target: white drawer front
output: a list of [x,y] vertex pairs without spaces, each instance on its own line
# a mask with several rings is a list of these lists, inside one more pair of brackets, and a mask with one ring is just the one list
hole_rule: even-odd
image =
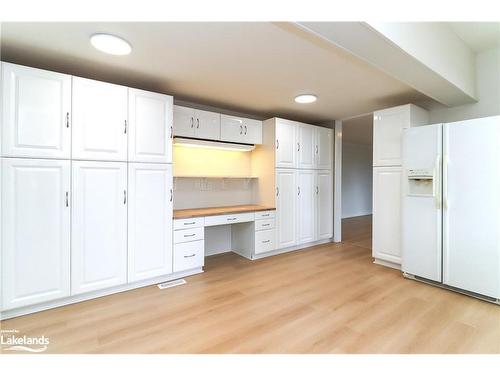
[[275,220],[273,217],[272,219],[268,219],[256,220],[255,223],[255,231],[266,230],[275,228]]
[[255,212],[255,220],[264,219],[268,219],[275,218],[275,210],[271,210],[267,211],[263,211]]
[[202,267],[204,264],[204,240],[189,242],[177,244],[174,245],[173,270],[174,272],[178,272],[192,269]]
[[205,217],[205,226],[211,226],[229,224],[254,221],[255,216],[253,212],[247,213],[223,215],[211,216]]
[[259,231],[255,233],[255,254],[267,252],[275,250],[275,229],[270,229],[272,230],[267,230]]
[[199,228],[195,228],[179,230],[174,231],[174,244],[193,241],[203,240],[204,238],[204,227],[197,227]]
[[196,217],[198,218],[178,219],[174,220],[174,230],[186,229],[190,228],[203,227],[204,223],[204,217]]

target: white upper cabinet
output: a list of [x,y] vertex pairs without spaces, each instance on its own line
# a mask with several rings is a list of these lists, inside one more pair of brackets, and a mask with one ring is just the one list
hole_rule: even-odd
[[72,156],[75,159],[92,160],[127,161],[127,139],[128,125],[127,121],[128,93],[127,87],[91,80],[77,77],[73,77],[73,119],[72,142]]
[[298,183],[297,188],[297,244],[312,242],[316,239],[316,210],[315,177],[315,170],[299,170],[297,173],[297,179]]
[[315,169],[326,169],[331,170],[333,165],[332,161],[333,157],[333,133],[331,129],[322,127],[315,127],[315,145],[314,149],[315,159]]
[[374,112],[373,123],[373,166],[402,166],[402,133],[403,129],[427,124],[429,120],[428,113],[429,112],[411,104],[396,107]]
[[2,258],[2,299],[3,309],[11,309],[48,301],[69,296],[70,288],[70,160],[52,160],[4,158],[2,162]]
[[128,281],[132,282],[168,274],[172,272],[172,235],[173,215],[172,166],[165,164],[130,163],[128,175],[129,206],[128,211]]
[[3,110],[2,123],[2,155],[12,157],[55,158],[66,159],[70,158],[71,134],[71,76],[2,62],[2,106]]
[[129,121],[128,140],[128,160],[135,162],[172,163],[172,138],[173,134],[172,121],[172,112],[173,100],[172,96],[165,95],[136,89],[129,89],[128,92],[128,117]]
[[220,114],[213,112],[193,109],[191,108],[174,105],[174,119],[173,123],[175,136],[195,138],[216,140],[220,140]]
[[71,243],[72,247],[71,268],[71,291],[73,295],[111,287],[127,283],[127,163],[84,161],[72,161],[72,170],[72,234]]
[[293,169],[276,169],[276,248],[279,249],[295,245],[297,240],[297,198],[298,194],[297,185],[297,171]]
[[305,169],[313,169],[315,166],[315,154],[316,146],[315,148],[316,138],[316,127],[307,124],[297,123],[297,134],[298,138],[297,141],[298,163],[298,168]]
[[275,156],[276,162],[276,168],[297,168],[297,127],[295,122],[288,120],[280,119],[276,119],[275,128],[275,143],[276,152]]
[[262,122],[257,120],[221,114],[221,140],[223,141],[250,144],[262,144]]
[[316,172],[316,184],[315,191],[317,198],[316,197],[317,217],[317,223],[316,227],[317,231],[316,239],[319,240],[332,238],[333,234],[333,184],[332,175],[330,171],[321,170]]

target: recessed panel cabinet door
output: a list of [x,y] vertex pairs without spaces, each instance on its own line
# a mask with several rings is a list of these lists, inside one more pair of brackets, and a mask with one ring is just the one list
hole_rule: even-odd
[[221,132],[221,115],[218,113],[200,110],[195,110],[195,137],[201,139],[220,140]]
[[399,264],[401,263],[401,199],[402,167],[376,167],[373,172],[373,257],[379,259]]
[[222,114],[221,117],[221,141],[243,143],[244,133],[244,129],[243,125],[244,119],[239,117],[226,115]]
[[172,240],[173,210],[172,202],[173,198],[172,185],[172,169],[171,165],[134,163],[130,163],[128,177],[129,185],[128,238],[128,281],[131,282],[168,274],[172,272]]
[[253,119],[244,118],[243,121],[244,132],[244,136],[243,143],[250,144],[262,144],[262,121],[257,120]]
[[315,227],[316,223],[316,205],[315,182],[315,172],[312,170],[299,170],[297,173],[298,177],[297,196],[298,201],[297,208],[297,224],[298,244],[311,242],[315,241],[316,231]]
[[279,249],[295,245],[297,240],[297,220],[297,171],[292,169],[276,169],[276,237],[277,235],[276,248]]
[[406,107],[398,107],[374,113],[373,130],[373,166],[398,166],[402,165],[402,130],[409,127],[409,109]]
[[316,201],[317,211],[317,240],[332,238],[333,234],[333,186],[332,175],[330,171],[316,171],[316,190],[315,192],[317,197]]
[[295,122],[281,119],[276,119],[276,168],[297,168],[297,139],[296,130],[297,126]]
[[174,118],[173,123],[174,136],[187,137],[195,137],[195,113],[194,109],[186,107],[174,105],[173,114]]
[[127,163],[107,162],[73,161],[72,166],[73,191],[72,226],[71,291],[73,295],[106,288],[126,283],[127,279]]
[[129,101],[128,109],[129,113],[129,133],[128,160],[137,162],[172,163],[172,138],[173,134],[172,121],[173,111],[172,113],[173,99],[171,96],[135,89],[129,89],[128,97]]
[[314,149],[315,157],[315,168],[320,169],[325,169],[332,170],[333,148],[333,133],[332,129],[325,128],[321,127],[315,127],[316,131],[315,150]]
[[127,121],[128,91],[127,87],[81,78],[73,76],[73,119],[72,142],[72,159],[114,161],[127,161],[127,139],[128,125]]
[[298,168],[305,169],[313,169],[315,165],[315,127],[305,124],[298,124],[297,128],[298,138],[297,142],[298,160]]
[[2,105],[3,111],[2,124],[2,155],[13,157],[54,158],[69,159],[71,142],[71,76],[2,62]]
[[4,158],[2,162],[2,262],[2,301],[4,310],[35,304],[69,296],[70,288],[70,161],[56,160],[26,159]]

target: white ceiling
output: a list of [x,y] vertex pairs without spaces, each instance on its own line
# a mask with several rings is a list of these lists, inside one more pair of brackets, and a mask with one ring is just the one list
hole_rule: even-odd
[[[171,94],[178,99],[245,113],[260,118],[277,116],[315,123],[344,118],[404,103],[429,101],[427,97],[348,53],[290,23],[215,23],[2,23],[1,54],[3,60]],[[89,36],[97,31],[116,34],[128,40],[134,47],[130,56],[110,56],[96,50],[89,44]],[[292,99],[300,93],[315,93],[318,97],[316,104],[297,105]]]
[[492,48],[500,46],[500,22],[450,22],[449,25],[452,29],[470,48],[476,52],[480,52]]
[[353,143],[358,144],[368,145],[372,146],[373,142],[373,114],[365,115],[342,121],[342,138],[343,142]]

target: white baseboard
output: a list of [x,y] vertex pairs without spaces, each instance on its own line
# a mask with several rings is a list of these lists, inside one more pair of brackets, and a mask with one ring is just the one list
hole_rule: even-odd
[[308,243],[302,244],[290,247],[259,254],[256,254],[252,256],[252,260],[262,259],[263,258],[267,257],[281,254],[294,251],[306,249],[314,246],[328,243],[333,242],[331,238]]
[[373,263],[376,264],[391,268],[399,270],[401,270],[401,265],[397,263],[395,263],[388,261],[376,258],[375,257]]

